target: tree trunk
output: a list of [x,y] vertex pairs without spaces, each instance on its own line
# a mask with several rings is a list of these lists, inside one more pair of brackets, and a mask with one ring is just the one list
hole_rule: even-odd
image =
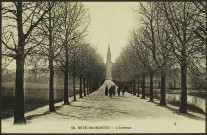
[[89,79],[88,84],[88,92],[91,93],[91,81]]
[[35,73],[34,71],[35,75],[35,82],[37,82],[37,73],[36,64],[35,66]]
[[89,82],[87,78],[87,95],[89,95]]
[[182,113],[187,113],[187,79],[186,81],[187,75],[187,66],[186,61],[183,61],[180,66],[181,68],[181,98],[179,112]]
[[134,85],[133,90],[133,95],[136,95],[136,82],[134,78],[133,83],[133,87]]
[[130,82],[130,93],[131,95],[133,90],[132,81],[130,81]]
[[68,94],[68,61],[67,63],[68,59],[67,58],[69,57],[66,57],[66,61],[64,75],[64,105],[69,105]]
[[160,105],[161,105],[165,106],[166,104],[166,94],[165,90],[166,92],[165,81],[165,74],[163,71],[161,74],[161,89],[160,93],[161,97],[160,100]]
[[127,92],[130,93],[130,85],[128,81],[127,84]]
[[[0,46],[0,90],[1,90],[1,92],[2,92],[2,42]],[[2,31],[2,19],[0,19],[0,26]],[[2,2],[0,2],[0,7],[2,9]],[[2,41],[2,36],[0,37],[0,41]],[[0,10],[0,13],[2,15],[2,10]],[[3,101],[1,100],[2,99],[2,97],[0,97],[0,101]],[[2,102],[1,102],[1,107],[2,107]],[[2,33],[1,33],[2,34]],[[2,93],[1,93],[2,94]],[[0,131],[1,131],[1,130]]]
[[143,73],[143,76],[142,80],[143,78],[142,83],[142,99],[146,99],[145,96],[145,75]]
[[140,92],[139,87],[139,76],[138,76],[137,80],[138,86],[138,87],[137,91],[138,89],[137,93],[137,97],[139,97]]
[[76,98],[76,94],[75,87],[76,89],[75,82],[75,74],[73,72],[73,88],[74,100],[72,101],[77,101]]
[[133,81],[130,82],[131,90],[131,94],[133,94]]
[[53,59],[49,60],[49,66],[50,70],[49,68],[50,72],[50,78],[49,81],[50,79],[49,84],[49,111],[53,112],[54,110],[55,112],[54,101],[54,73],[53,64],[53,60],[51,60]]
[[83,99],[82,92],[82,75],[80,75],[80,87],[79,91],[80,89],[80,94],[79,94],[81,99],[82,97]]
[[85,77],[83,77],[83,84],[84,96],[86,96],[86,85],[85,87],[86,83],[85,85],[86,81],[85,83]]
[[95,91],[94,90],[94,83],[92,79],[91,84],[91,92]]
[[160,81],[159,84],[159,90],[161,88],[160,85]]
[[174,78],[174,89],[176,89],[176,80]]
[[[205,43],[206,47],[205,45],[206,49],[206,75],[207,73],[207,35],[206,33]],[[205,7],[206,15],[207,17],[207,3],[205,3]],[[205,86],[206,90],[207,92],[207,74],[206,77],[206,85],[205,83],[206,87]],[[206,29],[207,27],[207,20],[206,22]]]
[[15,103],[14,120],[14,124],[25,124],[26,122],[24,115],[24,86],[23,88],[24,84],[24,59],[23,57],[25,56],[21,55],[23,56],[18,56],[20,57],[16,59],[16,80],[15,87],[16,85],[15,90]]
[[19,53],[16,57],[16,75],[15,92],[15,103],[14,120],[14,124],[25,124],[26,122],[24,115],[24,80],[24,41],[25,43],[23,36],[22,18],[22,2],[18,2],[17,9],[17,16],[18,34],[18,48],[19,48],[17,53]]
[[14,120],[14,124],[25,124],[26,122],[24,115],[24,80],[24,45],[25,41],[23,32],[22,15],[22,2],[18,2],[17,7],[17,16],[18,40],[18,49],[19,47],[16,57],[16,74],[15,91],[15,95]]
[[152,103],[153,99],[153,73],[150,73],[150,100]]
[[[54,102],[54,75],[53,62],[53,58],[51,57],[55,56],[53,54],[54,49],[53,51],[52,38],[52,33],[51,18],[51,12],[49,9],[49,65],[50,75],[49,90],[49,111],[51,111],[51,112],[55,111]],[[50,7],[50,4],[49,5]]]

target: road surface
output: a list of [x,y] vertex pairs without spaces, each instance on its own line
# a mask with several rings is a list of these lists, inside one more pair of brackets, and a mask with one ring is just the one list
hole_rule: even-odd
[[115,84],[110,80],[106,80],[102,86],[98,90],[87,96],[82,99],[78,98],[76,102],[71,101],[72,97],[69,98],[71,105],[63,105],[63,102],[55,104],[56,108],[56,112],[52,113],[47,112],[48,110],[48,106],[29,112],[25,114],[27,121],[27,125],[12,125],[13,118],[6,119],[2,121],[2,132],[5,133],[205,133],[205,119],[197,119],[188,115],[184,115],[176,113],[172,108],[159,106],[155,103],[148,102],[148,100],[137,97],[127,93],[123,96],[118,97],[117,94],[111,98],[104,95],[104,91],[105,85],[111,85]]

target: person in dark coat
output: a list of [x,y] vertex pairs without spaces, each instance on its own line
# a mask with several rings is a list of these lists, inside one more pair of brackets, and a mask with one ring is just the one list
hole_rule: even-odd
[[108,85],[106,85],[105,90],[105,95],[108,96]]
[[109,89],[109,93],[111,99],[112,97],[113,91],[113,87],[112,85]]
[[120,96],[120,89],[121,91],[120,85],[117,89],[118,96]]
[[115,89],[116,89],[115,85],[113,85],[113,94],[115,97]]
[[123,97],[126,89],[126,88],[127,87],[123,87],[122,91],[122,95]]

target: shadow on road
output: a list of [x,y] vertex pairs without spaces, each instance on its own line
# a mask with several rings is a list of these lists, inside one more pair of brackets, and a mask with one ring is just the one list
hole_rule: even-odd
[[159,103],[155,102],[150,102],[156,104],[156,106],[158,106],[163,107],[168,109],[174,113],[180,115],[193,119],[200,120],[204,120],[206,119],[198,116],[197,116],[187,113],[188,114],[179,113],[179,110],[178,109],[165,105],[167,106],[160,106]]

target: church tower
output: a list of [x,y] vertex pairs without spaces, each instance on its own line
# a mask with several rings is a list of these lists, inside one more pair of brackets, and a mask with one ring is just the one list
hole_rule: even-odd
[[111,71],[112,65],[111,58],[110,45],[108,45],[107,59],[106,64],[106,70],[107,68],[106,76],[107,81],[108,80],[112,80]]
[[111,57],[110,46],[108,45],[107,60],[107,61],[111,62]]

